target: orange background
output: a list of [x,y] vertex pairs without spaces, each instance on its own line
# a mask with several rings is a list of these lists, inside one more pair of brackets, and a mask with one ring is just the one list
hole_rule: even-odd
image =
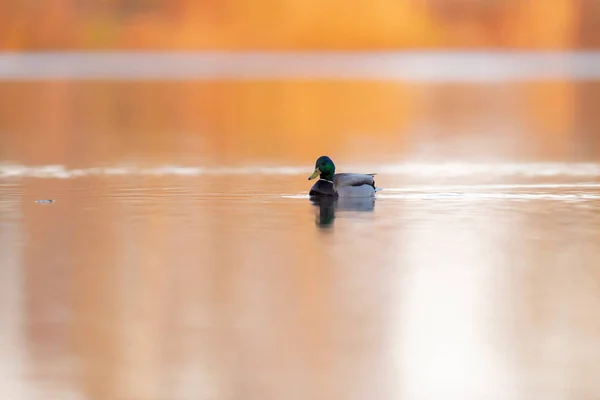
[[539,49],[590,48],[600,45],[600,2],[596,0],[553,0],[543,1],[524,0],[378,0],[291,0],[285,1],[263,0],[70,0],[28,1],[1,0],[0,5],[0,48],[48,50],[69,49],[269,49],[360,49],[489,47]]
[[[0,156],[12,160],[34,163],[64,163],[84,166],[154,154],[168,161],[191,164],[273,162],[307,164],[322,152],[355,161],[383,162],[401,157],[444,157],[471,159],[479,157],[540,158],[545,160],[598,159],[600,151],[598,102],[600,91],[598,82],[539,82],[490,85],[414,84],[387,82],[321,80],[308,82],[303,80],[264,82],[120,82],[1,82],[0,93]],[[534,50],[591,49],[600,45],[600,0],[355,0],[282,0],[68,0],[26,1],[0,0],[0,51],[147,50],[303,50],[476,49],[490,48]]]

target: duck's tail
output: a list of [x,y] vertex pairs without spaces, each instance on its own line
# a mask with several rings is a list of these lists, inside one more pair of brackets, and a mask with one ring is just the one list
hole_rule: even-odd
[[[373,178],[373,183],[372,185],[376,193],[377,192],[383,190],[383,188],[380,188],[375,186],[376,184],[374,179]],[[373,176],[373,177],[377,175],[377,173],[368,173],[370,174],[365,174],[368,175]]]

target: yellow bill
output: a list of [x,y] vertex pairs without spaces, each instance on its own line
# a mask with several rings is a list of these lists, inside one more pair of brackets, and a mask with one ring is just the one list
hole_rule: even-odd
[[317,178],[321,173],[320,169],[317,166],[311,176],[309,176],[308,180],[311,180]]

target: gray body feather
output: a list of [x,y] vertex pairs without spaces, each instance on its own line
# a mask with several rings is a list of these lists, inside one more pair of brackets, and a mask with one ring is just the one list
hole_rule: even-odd
[[336,188],[340,188],[352,186],[352,187],[357,186],[368,185],[374,187],[375,184],[374,177],[375,174],[368,174],[346,173],[340,173],[334,175],[333,181]]
[[334,192],[340,197],[371,197],[375,195],[375,187],[374,174],[341,173],[334,175],[333,182]]
[[358,186],[349,186],[338,188],[336,190],[337,195],[344,198],[351,197],[371,197],[375,195],[375,190],[373,186],[367,185],[362,185]]

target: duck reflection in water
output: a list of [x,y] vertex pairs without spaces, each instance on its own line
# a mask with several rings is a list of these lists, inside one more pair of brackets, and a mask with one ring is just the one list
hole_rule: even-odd
[[316,219],[316,224],[321,227],[328,227],[332,226],[336,212],[341,211],[372,212],[374,209],[375,201],[375,197],[353,198],[348,198],[329,196],[310,196],[311,203],[319,209]]

